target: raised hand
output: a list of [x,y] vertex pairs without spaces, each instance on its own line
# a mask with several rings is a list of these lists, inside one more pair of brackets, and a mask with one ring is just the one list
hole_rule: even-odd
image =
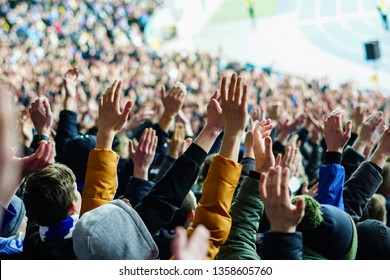
[[63,84],[65,89],[64,108],[65,110],[76,111],[77,107],[76,98],[77,89],[76,91],[76,84],[78,76],[78,70],[75,68],[70,68],[65,74],[63,78]]
[[172,137],[168,141],[168,155],[176,159],[180,156],[180,152],[185,141],[185,129],[182,123],[177,122],[175,125],[175,129],[174,129]]
[[301,195],[308,195],[314,198],[318,191],[319,182],[318,182],[315,184],[309,189],[308,190],[308,185],[309,185],[307,181],[305,181],[302,187],[301,193],[303,194]]
[[128,101],[125,106],[123,112],[120,111],[120,103],[119,105],[121,94],[122,84],[121,80],[120,82],[115,81],[109,89],[100,97],[99,102],[98,126],[98,130],[96,148],[103,149],[111,149],[112,144],[115,134],[123,128],[126,123],[131,110],[133,104],[132,101]]
[[178,82],[167,94],[164,87],[161,88],[161,99],[164,107],[164,111],[159,121],[159,125],[162,130],[168,132],[170,123],[173,119],[178,113],[182,106],[185,98],[186,92],[184,84]]
[[129,151],[130,157],[134,164],[134,177],[140,178],[148,181],[148,174],[149,168],[154,158],[158,140],[156,135],[155,130],[147,128],[144,131],[137,146],[133,141],[129,140]]
[[255,126],[253,133],[254,141],[253,146],[255,158],[255,162],[256,170],[259,173],[265,172],[271,167],[275,166],[275,159],[272,148],[272,140],[269,136],[272,129],[271,119],[267,119],[260,122]]
[[378,146],[377,147],[370,158],[369,161],[376,164],[378,166],[383,169],[384,166],[386,161],[390,156],[390,127],[386,128],[388,129],[384,129],[383,133],[382,133],[378,142]]
[[155,113],[154,111],[150,110],[144,110],[140,109],[135,115],[133,115],[126,126],[126,129],[127,131],[136,129],[138,127],[145,122],[145,121],[150,120],[154,117]]
[[364,115],[367,110],[366,106],[363,104],[361,104],[356,107],[353,113],[353,132],[358,133],[359,133],[360,130],[363,123]]
[[370,142],[375,132],[383,122],[383,112],[379,111],[376,111],[369,115],[362,123],[358,132],[358,136],[356,140],[353,145],[354,149],[362,154],[363,154],[364,151],[366,147]]
[[287,139],[290,134],[296,131],[302,127],[306,120],[306,116],[305,114],[301,114],[295,120],[291,120],[287,118],[280,118],[278,123],[277,128],[279,132],[278,136],[278,140],[281,144],[285,144]]
[[242,78],[236,76],[238,75],[234,73],[231,78],[229,88],[227,91],[226,82],[226,77],[222,77],[221,88],[221,97],[222,119],[224,130],[224,134],[220,154],[225,157],[237,161],[238,159],[239,147],[240,139],[244,131],[246,125],[247,119],[247,85],[242,86]]
[[281,232],[290,233],[295,232],[297,226],[304,216],[305,211],[305,203],[303,198],[300,198],[295,205],[291,203],[288,185],[290,178],[290,172],[288,168],[284,168],[282,174],[282,168],[278,165],[277,167],[268,169],[268,173],[262,173],[259,186],[259,192],[263,200],[265,211],[270,222],[271,231],[276,232]]
[[212,129],[218,132],[222,131],[224,127],[223,125],[222,114],[222,110],[220,102],[221,102],[221,97],[218,90],[216,90],[211,98],[209,103],[207,107],[207,127]]
[[207,254],[209,247],[209,240],[210,233],[204,226],[200,225],[196,227],[189,239],[188,238],[185,230],[181,227],[176,228],[176,235],[172,243],[172,252],[175,260],[202,260],[206,259]]
[[21,158],[14,156],[12,157],[11,161],[19,166],[21,171],[21,178],[25,178],[32,173],[43,169],[54,162],[55,150],[54,143],[50,141],[48,142],[42,141],[39,146],[35,153],[29,156]]
[[222,114],[223,126],[225,130],[225,136],[231,136],[242,135],[246,125],[247,119],[247,85],[242,86],[242,78],[236,76],[238,75],[234,73],[231,78],[229,88],[227,91],[226,82],[226,77],[222,77],[221,90],[221,102]]
[[276,166],[279,165],[283,168],[289,168],[291,176],[295,176],[297,171],[298,171],[300,160],[299,153],[299,148],[295,146],[289,146],[287,147],[283,156],[282,158],[279,154],[276,159]]
[[66,97],[75,98],[76,98],[76,83],[78,76],[78,72],[77,68],[70,68],[65,74],[63,78],[63,81],[65,89]]
[[33,123],[38,135],[44,135],[50,138],[50,134],[51,128],[53,124],[53,115],[50,106],[49,101],[45,98],[40,98],[33,102],[29,110],[30,115]]
[[343,149],[347,143],[351,136],[352,122],[348,121],[346,125],[345,131],[343,130],[342,121],[342,115],[343,111],[339,109],[336,109],[329,114],[325,121],[324,128],[324,136],[327,146],[327,152],[337,152],[342,153]]

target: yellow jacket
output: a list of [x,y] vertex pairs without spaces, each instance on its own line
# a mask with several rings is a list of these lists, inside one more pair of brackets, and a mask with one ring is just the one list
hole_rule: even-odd
[[80,214],[80,216],[87,212],[112,201],[116,190],[117,182],[117,159],[118,157],[116,153],[110,150],[95,149],[90,152],[88,162],[85,183],[82,193],[82,204]]
[[202,196],[195,211],[195,216],[192,226],[187,230],[187,234],[191,235],[193,231],[198,225],[202,224],[210,231],[208,259],[214,259],[219,250],[220,246],[226,241],[229,234],[232,222],[230,214],[229,214],[234,192],[240,177],[242,166],[238,163],[218,155],[213,159],[202,189]]

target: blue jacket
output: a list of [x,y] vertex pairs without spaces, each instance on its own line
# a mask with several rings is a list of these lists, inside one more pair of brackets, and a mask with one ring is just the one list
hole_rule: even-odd
[[325,161],[323,166],[321,166],[319,174],[319,185],[317,194],[316,199],[320,204],[325,204],[332,205],[344,211],[343,191],[345,175],[344,167],[340,165],[341,159],[341,153],[327,152],[325,156]]

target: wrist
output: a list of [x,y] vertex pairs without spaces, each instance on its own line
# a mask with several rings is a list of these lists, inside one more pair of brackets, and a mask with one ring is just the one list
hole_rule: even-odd
[[[43,136],[44,136],[48,138],[50,137],[50,128],[40,128],[42,129],[37,129],[37,134]],[[47,141],[51,139],[43,139]]]
[[353,143],[352,147],[353,149],[361,154],[363,154],[364,151],[366,147],[366,143],[368,142],[362,140],[362,139],[358,137],[354,143]]
[[115,133],[112,131],[101,131],[101,129],[99,129],[96,138],[96,148],[99,149],[104,149],[111,150],[113,141],[115,136]]
[[370,158],[369,161],[375,164],[379,167],[383,169],[383,168],[385,165],[387,158],[387,156],[386,156],[380,152],[379,152],[376,150]]
[[273,226],[271,223],[271,228],[270,228],[272,232],[277,232],[288,233],[292,233],[296,232],[296,226],[290,226],[282,225],[278,226],[280,225]]
[[243,158],[253,158],[254,160],[255,156],[253,150],[253,148],[245,148],[243,156]]
[[203,132],[216,137],[224,130],[220,129],[210,126],[207,123],[202,130]]
[[333,152],[342,153],[343,151],[343,147],[339,148],[341,147],[332,147],[328,146],[327,148],[327,152]]
[[139,178],[144,180],[148,180],[148,170],[146,170],[143,168],[138,167],[134,166],[133,177]]
[[177,159],[179,156],[179,152],[177,151],[169,151],[168,149],[168,156],[173,157],[171,158]]

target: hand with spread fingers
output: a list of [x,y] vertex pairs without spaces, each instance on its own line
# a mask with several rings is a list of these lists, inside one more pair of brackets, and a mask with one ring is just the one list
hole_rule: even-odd
[[77,68],[70,68],[65,74],[63,78],[63,84],[65,89],[64,108],[65,110],[76,111],[77,107],[76,98],[77,89],[76,91],[76,84],[78,76],[78,72]]
[[272,124],[270,119],[266,119],[268,120],[263,120],[257,124],[255,128],[253,133],[254,137],[254,141],[253,148],[254,149],[256,172],[260,173],[268,171],[269,168],[275,166],[275,157],[273,153],[272,146],[272,140],[269,136],[272,129]]
[[224,135],[221,148],[220,155],[237,161],[239,152],[239,143],[246,126],[247,118],[247,85],[242,85],[242,78],[237,76],[238,75],[234,73],[231,78],[229,87],[227,90],[226,81],[226,77],[223,77],[221,83],[221,99],[222,119],[224,130]]
[[169,128],[171,122],[178,113],[182,106],[185,99],[186,91],[184,84],[178,82],[167,94],[164,87],[161,88],[161,99],[164,107],[164,111],[160,119],[159,124],[160,127],[163,131],[168,132]]
[[223,124],[222,115],[221,100],[222,98],[219,93],[220,92],[219,90],[215,90],[214,94],[213,94],[207,107],[207,127],[218,132],[218,133],[222,131],[224,127]]
[[366,147],[369,144],[373,137],[376,131],[380,126],[383,122],[383,112],[379,111],[375,111],[366,118],[362,123],[358,132],[358,136],[354,143],[352,147],[357,151],[362,154],[363,154]]
[[133,141],[129,140],[129,151],[130,157],[134,164],[134,177],[140,178],[148,181],[148,174],[150,166],[152,163],[154,158],[158,140],[156,134],[155,130],[147,128],[144,131],[137,146]]
[[309,185],[307,181],[305,181],[302,187],[301,193],[303,194],[301,195],[308,195],[312,197],[315,197],[318,191],[319,182],[318,182],[315,184],[309,189],[308,187]]
[[115,81],[109,89],[100,97],[99,102],[98,127],[98,132],[97,137],[96,148],[103,149],[111,149],[113,140],[116,133],[122,129],[126,123],[131,110],[133,104],[132,101],[128,101],[125,106],[122,113],[120,110],[120,101],[122,85],[122,81]]
[[297,226],[303,218],[305,211],[305,202],[303,198],[300,198],[294,206],[291,202],[288,185],[290,178],[290,172],[288,168],[283,169],[279,166],[268,169],[268,173],[262,173],[259,186],[259,192],[263,200],[265,211],[270,222],[271,232],[277,232],[292,233],[296,231]]
[[306,116],[305,114],[301,114],[294,120],[290,120],[289,118],[283,117],[280,118],[278,123],[277,128],[279,132],[278,136],[278,140],[281,144],[285,145],[289,135],[302,127],[306,120]]
[[299,147],[289,145],[286,149],[284,154],[283,157],[279,154],[276,158],[276,166],[280,165],[283,168],[289,168],[291,176],[295,176],[296,173],[299,167],[299,159],[300,161],[299,152]]
[[339,109],[336,109],[329,114],[325,121],[324,128],[324,136],[327,146],[327,152],[335,152],[342,153],[343,149],[347,143],[351,136],[352,126],[352,121],[348,121],[344,132],[342,123],[342,117],[343,111]]
[[371,156],[369,160],[371,162],[383,169],[387,159],[390,157],[390,127],[387,127],[382,133],[378,142],[378,144],[375,150]]

